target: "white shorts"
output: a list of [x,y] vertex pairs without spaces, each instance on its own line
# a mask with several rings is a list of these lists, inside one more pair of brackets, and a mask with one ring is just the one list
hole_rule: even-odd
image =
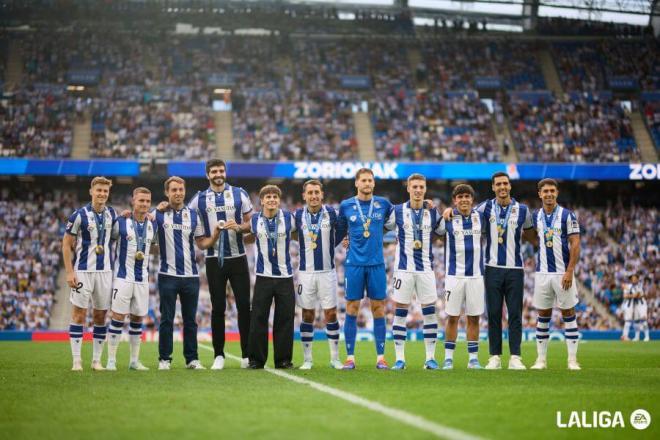
[[313,272],[309,273],[303,272],[299,272],[299,283],[296,289],[296,296],[298,306],[304,309],[315,310],[319,301],[323,309],[331,309],[337,307],[337,275],[335,270],[324,272]]
[[392,300],[398,303],[409,305],[415,297],[419,303],[423,305],[431,304],[435,304],[437,298],[436,281],[434,272],[407,272],[398,270],[393,272],[393,289]]
[[100,310],[109,310],[111,302],[113,273],[109,271],[106,272],[74,272],[79,284],[74,288],[70,288],[70,302],[75,306],[86,309],[89,307],[90,297],[93,309]]
[[139,283],[131,282],[115,277],[112,292],[112,306],[111,310],[116,313],[125,315],[130,314],[136,316],[144,316],[148,314],[149,300],[149,287],[147,283]]
[[647,320],[647,312],[648,306],[646,301],[644,300],[639,299],[634,304],[633,309],[634,307],[633,319],[636,320]]
[[574,307],[578,302],[578,295],[575,278],[569,290],[564,290],[561,285],[563,274],[548,274],[536,273],[534,289],[533,302],[534,307],[541,310],[548,309],[552,309],[556,303],[557,307],[564,310]]
[[478,316],[484,313],[485,307],[485,290],[483,277],[473,278],[461,278],[453,276],[445,276],[445,312],[451,316],[460,316],[464,304],[465,306],[465,314],[468,316]]
[[635,308],[633,304],[633,300],[631,299],[624,299],[622,305],[624,320],[627,321],[632,321],[634,318],[634,314]]

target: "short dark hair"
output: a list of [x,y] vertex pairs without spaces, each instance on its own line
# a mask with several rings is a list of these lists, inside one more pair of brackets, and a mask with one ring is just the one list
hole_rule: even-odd
[[407,184],[414,180],[421,180],[425,182],[426,182],[426,177],[423,175],[419,173],[412,173],[407,179]]
[[545,178],[538,182],[537,187],[538,191],[539,191],[543,188],[542,187],[547,185],[554,186],[557,190],[558,188],[558,183],[555,179],[549,178]]
[[357,180],[360,178],[361,174],[368,173],[372,175],[372,177],[375,177],[373,172],[371,169],[364,167],[366,168],[361,168],[357,171],[355,176],[355,180]]
[[322,192],[323,190],[323,185],[319,180],[313,179],[311,179],[304,182],[303,187],[303,193],[305,192],[308,185],[312,185],[319,186]]
[[226,163],[221,159],[211,159],[206,162],[205,169],[207,175],[211,169],[211,168],[215,167],[220,166],[224,167],[226,170]]
[[496,178],[499,177],[506,177],[509,182],[510,182],[510,176],[505,172],[497,172],[493,174],[491,178],[491,184],[494,184]]
[[259,198],[262,199],[267,195],[272,194],[276,194],[281,200],[282,193],[280,189],[280,188],[275,185],[265,185],[265,186],[261,188],[259,194]]
[[452,192],[452,198],[454,198],[462,194],[468,194],[472,196],[474,199],[475,195],[475,191],[470,185],[466,184],[459,184],[454,187],[454,188]]

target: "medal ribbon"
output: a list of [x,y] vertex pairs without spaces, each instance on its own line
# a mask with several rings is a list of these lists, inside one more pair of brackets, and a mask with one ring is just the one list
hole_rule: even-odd
[[411,208],[409,203],[409,206],[413,222],[413,232],[414,240],[422,241],[422,226],[423,218],[422,213],[424,208],[417,210]]
[[502,234],[499,234],[500,231],[498,229],[498,233],[501,237],[505,233],[508,227],[508,223],[511,212],[511,207],[513,204],[513,200],[509,204],[504,211],[505,213],[505,218],[503,219],[501,218],[502,208],[496,200],[494,202],[494,208],[496,216],[497,225],[501,227]]
[[552,240],[552,235],[548,239],[548,234],[552,229],[557,211],[557,205],[549,216],[545,214],[545,211],[543,211],[544,223],[545,223],[544,230],[544,237],[546,241],[550,241],[551,238]]
[[366,217],[366,219],[360,205],[360,203],[357,197],[354,197],[355,204],[359,213],[361,221],[362,221],[363,225],[365,231],[368,231],[369,225],[367,222],[368,221],[370,222],[372,214],[373,213],[374,201],[373,197],[371,198],[368,213]]
[[268,240],[274,252],[276,252],[277,246],[277,240],[278,236],[277,231],[278,225],[277,223],[278,217],[277,213],[273,219],[269,219],[263,216],[263,213],[260,213],[260,217],[263,225],[267,232]]
[[97,244],[103,246],[105,245],[105,207],[102,212],[99,214],[92,210],[94,214],[94,218],[97,230]]
[[147,218],[141,223],[137,221],[133,216],[131,225],[136,237],[137,251],[142,251],[140,252],[146,253],[146,248],[147,226]]
[[[306,206],[304,209],[304,216],[306,225],[310,235],[315,234],[320,229],[321,217],[323,213],[323,206],[317,214],[317,223],[313,224],[313,216],[308,210]],[[315,241],[314,239],[310,241]]]

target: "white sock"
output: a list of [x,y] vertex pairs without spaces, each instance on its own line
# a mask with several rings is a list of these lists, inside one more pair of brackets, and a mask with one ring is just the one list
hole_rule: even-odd
[[563,317],[564,325],[564,332],[567,346],[568,356],[568,360],[575,360],[577,355],[578,347],[579,335],[576,317],[577,316],[573,315],[568,317]]
[[624,326],[622,335],[624,338],[628,338],[629,336],[631,324],[631,321],[627,320],[626,320],[624,324]]
[[648,321],[643,321],[642,326],[643,331],[645,335],[645,338],[650,338],[649,330]]
[[547,353],[547,349],[549,337],[549,329],[551,317],[546,317],[538,316],[537,320],[536,329],[537,355],[539,359],[546,359]]
[[139,358],[141,340],[142,330],[142,322],[130,322],[129,332],[130,350],[130,362],[134,363],[138,362]]
[[469,360],[478,359],[478,352],[479,342],[477,341],[468,341],[467,343],[467,347],[469,356]]
[[452,359],[453,361],[453,356],[455,348],[455,341],[445,341],[445,360],[448,359]]
[[93,333],[93,362],[100,362],[105,344],[107,331],[107,327],[104,325],[99,326],[94,324]]
[[328,322],[326,325],[326,335],[328,340],[331,360],[332,361],[338,360],[339,356],[339,351],[338,351],[340,328],[339,324],[336,320],[333,322]]
[[396,308],[394,317],[392,330],[395,347],[396,360],[405,361],[405,345],[407,333],[406,325],[406,321],[408,313],[408,308]]
[[116,355],[121,338],[122,330],[123,326],[123,322],[112,319],[108,331],[108,362],[116,362]]
[[81,358],[81,350],[83,338],[83,325],[79,324],[71,323],[69,329],[70,343],[72,355],[74,361],[79,361]]
[[306,362],[312,362],[312,345],[313,341],[314,331],[313,323],[306,322],[302,321],[300,324],[300,332],[301,342],[303,346],[304,360]]
[[635,332],[634,339],[639,339],[640,333],[640,322],[636,320],[633,322],[634,332]]
[[422,309],[424,324],[423,330],[425,346],[426,360],[430,360],[435,359],[435,352],[437,343],[438,323],[435,306],[431,305],[432,306],[423,307]]

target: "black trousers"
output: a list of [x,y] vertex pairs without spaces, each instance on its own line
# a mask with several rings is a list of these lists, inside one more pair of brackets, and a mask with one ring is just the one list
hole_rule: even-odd
[[277,278],[257,276],[253,294],[249,339],[249,353],[250,363],[261,367],[265,365],[268,357],[268,333],[270,309],[274,299],[275,306],[274,313],[273,328],[274,366],[290,363],[292,359],[293,349],[295,305],[295,297],[294,286],[292,277],[286,278]]
[[217,258],[213,257],[206,260],[206,273],[209,284],[210,296],[212,305],[211,324],[213,345],[215,356],[224,356],[225,336],[225,315],[227,303],[227,282],[229,281],[233,292],[238,314],[238,324],[240,336],[242,358],[248,357],[248,338],[250,326],[250,280],[247,257],[243,256],[237,258],[225,259],[221,269],[218,265]]
[[522,321],[524,274],[524,269],[511,269],[486,266],[485,271],[485,284],[488,319],[488,335],[490,355],[502,355],[502,312],[503,304],[506,303],[508,315],[508,325],[509,347],[511,355],[520,355],[520,351],[522,335]]

